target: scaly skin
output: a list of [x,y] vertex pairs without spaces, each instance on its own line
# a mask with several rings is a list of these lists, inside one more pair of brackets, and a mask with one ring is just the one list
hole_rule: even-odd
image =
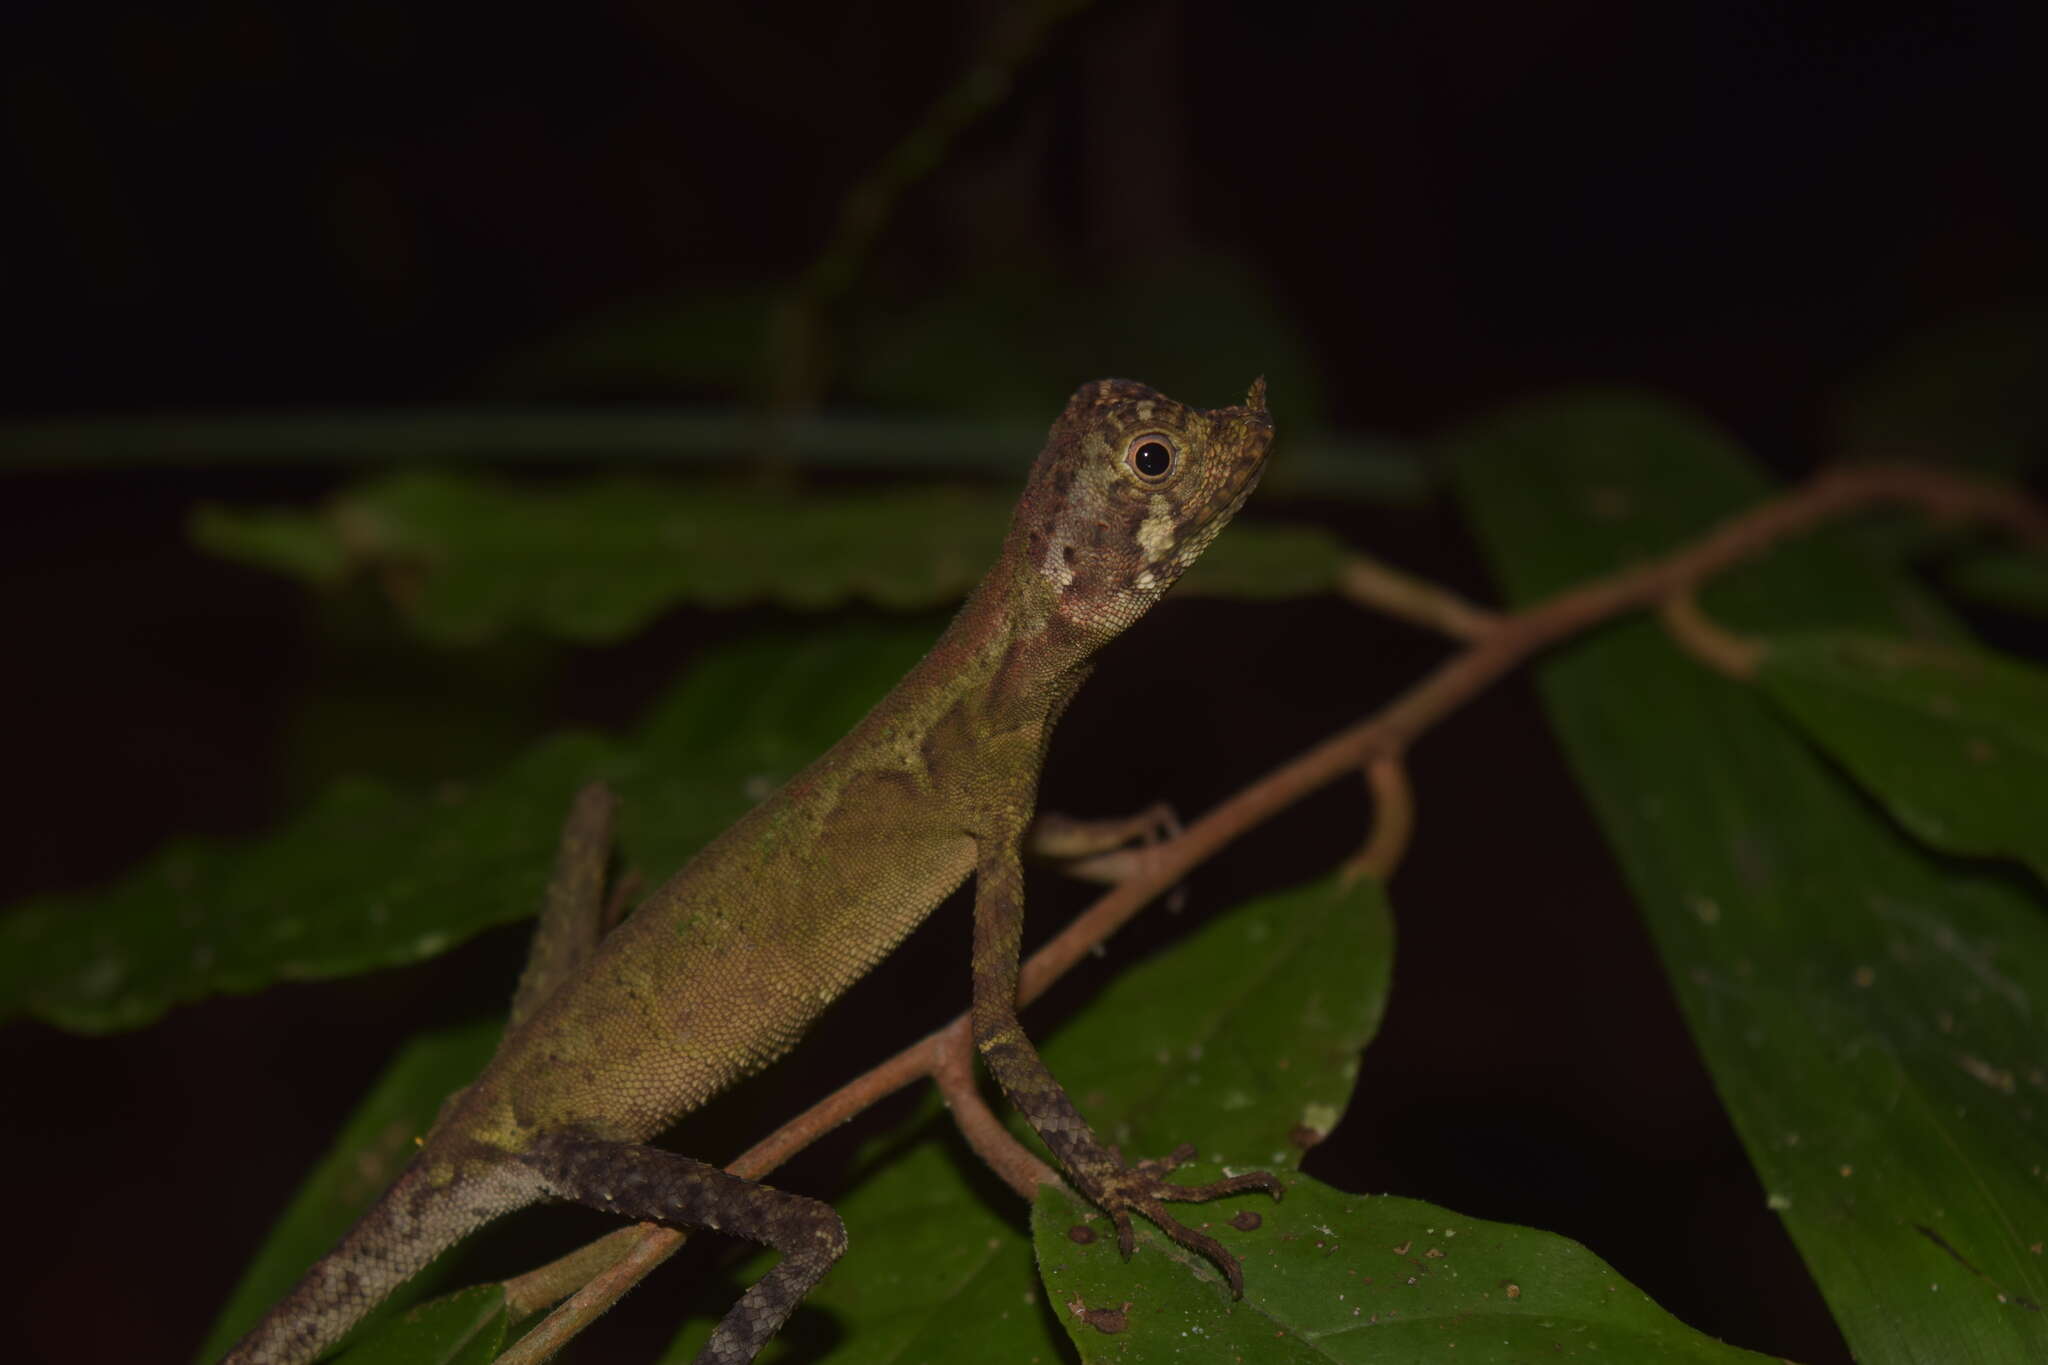
[[[1277,1185],[1269,1176],[1245,1176],[1198,1189],[1171,1185],[1156,1164],[1128,1169],[1087,1127],[1018,1027],[1014,1009],[1022,903],[1019,855],[1048,738],[1099,648],[1140,617],[1207,545],[1256,485],[1272,434],[1260,381],[1243,407],[1191,410],[1139,384],[1110,380],[1085,385],[1072,397],[1033,468],[999,558],[930,653],[840,742],[709,845],[591,950],[566,923],[594,911],[558,909],[554,890],[507,1035],[486,1071],[445,1109],[405,1174],[228,1356],[232,1365],[308,1362],[432,1256],[486,1221],[541,1198],[567,1198],[641,1218],[717,1228],[782,1250],[783,1260],[723,1319],[699,1362],[748,1362],[844,1248],[844,1229],[829,1208],[643,1144],[688,1111],[786,1051],[824,1008],[890,950],[972,872],[977,873],[974,1020],[977,1042],[992,1070],[1083,1191],[1112,1215],[1127,1255],[1133,1210],[1239,1277],[1234,1257],[1166,1216],[1159,1203]],[[609,808],[586,795],[572,820],[556,885],[565,904],[590,898],[590,860]]]

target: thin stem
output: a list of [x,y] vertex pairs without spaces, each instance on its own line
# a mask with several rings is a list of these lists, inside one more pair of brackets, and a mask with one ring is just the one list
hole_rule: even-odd
[[978,1089],[971,1042],[949,1031],[939,1037],[933,1077],[952,1114],[955,1124],[976,1154],[1026,1202],[1031,1201],[1040,1185],[1058,1181],[1058,1175],[1023,1143],[1011,1134],[988,1106]]
[[1700,662],[1730,678],[1746,682],[1754,679],[1764,648],[1761,643],[1741,637],[1715,623],[1700,607],[1695,594],[1688,589],[1668,597],[1657,607],[1659,619],[1674,642]]
[[1374,798],[1373,824],[1366,844],[1342,870],[1347,884],[1363,877],[1383,882],[1392,877],[1411,840],[1414,826],[1414,805],[1412,789],[1399,754],[1390,752],[1375,757],[1364,766],[1367,785]]
[[637,1244],[634,1227],[626,1225],[552,1262],[503,1282],[508,1311],[515,1320],[523,1318],[571,1295],[613,1266]]
[[1369,557],[1355,554],[1348,556],[1340,571],[1337,591],[1361,605],[1465,641],[1478,639],[1499,625],[1500,618],[1496,613],[1474,605],[1442,586],[1401,571]]

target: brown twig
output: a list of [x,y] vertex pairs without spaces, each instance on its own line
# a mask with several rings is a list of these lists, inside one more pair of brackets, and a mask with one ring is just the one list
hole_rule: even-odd
[[1499,614],[1475,605],[1438,584],[1411,575],[1369,557],[1356,554],[1348,556],[1339,573],[1338,592],[1359,604],[1466,641],[1478,639],[1499,625]]
[[1721,627],[1703,612],[1694,593],[1687,589],[1670,596],[1658,605],[1658,615],[1668,634],[1682,649],[1707,666],[1733,679],[1746,682],[1754,679],[1765,648],[1760,642],[1743,638]]
[[620,1246],[619,1257],[497,1358],[497,1365],[537,1365],[552,1356],[670,1255],[684,1240],[683,1234],[658,1225],[642,1224],[616,1232],[585,1247],[584,1252]]
[[1400,754],[1390,751],[1375,757],[1365,765],[1365,778],[1374,799],[1373,823],[1366,844],[1342,869],[1341,874],[1346,886],[1363,877],[1384,882],[1392,876],[1410,843],[1414,824],[1413,793]]
[[503,1282],[507,1310],[514,1320],[522,1319],[571,1295],[613,1266],[638,1243],[634,1227],[626,1225],[548,1264]]
[[953,1115],[953,1120],[974,1152],[1028,1204],[1040,1185],[1057,1181],[1059,1176],[1029,1148],[1010,1133],[987,1105],[978,1088],[972,1047],[950,1030],[939,1036],[933,1078]]
[[[1687,591],[1774,543],[1855,509],[1882,503],[1914,504],[1943,519],[1987,521],[2035,543],[2048,544],[2048,512],[2013,490],[1927,467],[1862,466],[1822,472],[1791,493],[1725,520],[1693,543],[1665,556],[1560,593],[1520,612],[1495,618],[1474,642],[1376,714],[1344,728],[1243,788],[1185,828],[1179,837],[1150,849],[1144,870],[1109,890],[1022,965],[1018,1004],[1030,1003],[1158,894],[1241,835],[1331,780],[1404,752],[1413,740],[1493,682],[1551,646],[1626,612],[1648,608]],[[726,1169],[757,1180],[819,1137],[913,1080],[933,1075],[949,1051],[964,1058],[973,1046],[965,1013],[825,1098],[748,1150]],[[621,1295],[630,1283],[679,1247],[683,1234],[657,1225],[639,1225],[635,1250],[590,1285],[573,1297],[501,1360],[531,1365],[547,1357],[521,1349],[561,1319],[586,1322]],[[557,1346],[577,1328],[549,1334]]]

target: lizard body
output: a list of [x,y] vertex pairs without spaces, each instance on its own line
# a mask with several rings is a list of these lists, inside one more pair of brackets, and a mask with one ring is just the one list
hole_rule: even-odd
[[[999,1080],[1085,1193],[1112,1214],[1127,1255],[1133,1209],[1237,1275],[1227,1251],[1167,1218],[1158,1201],[1278,1186],[1265,1176],[1242,1176],[1197,1189],[1169,1185],[1156,1167],[1128,1168],[1090,1132],[1019,1028],[1014,1014],[1023,893],[1019,853],[1050,733],[1100,647],[1143,614],[1211,540],[1256,484],[1272,434],[1261,381],[1241,407],[1196,411],[1129,381],[1097,381],[1074,394],[1033,468],[999,558],[928,655],[841,741],[711,843],[593,947],[590,912],[548,907],[500,1049],[477,1080],[449,1102],[408,1168],[344,1239],[228,1355],[229,1365],[283,1365],[312,1359],[403,1280],[484,1221],[543,1198],[568,1198],[635,1217],[715,1228],[778,1248],[783,1258],[722,1320],[699,1362],[749,1361],[844,1248],[844,1228],[828,1207],[642,1144],[720,1090],[788,1050],[812,1020],[973,873],[976,877],[974,1015],[976,1043]],[[594,861],[565,847],[558,883]],[[564,901],[588,904],[587,885]]]

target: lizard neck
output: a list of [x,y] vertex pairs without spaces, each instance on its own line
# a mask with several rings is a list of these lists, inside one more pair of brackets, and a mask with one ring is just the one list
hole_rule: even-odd
[[1079,628],[1060,611],[1058,595],[1012,537],[1001,557],[968,598],[926,662],[935,669],[935,676],[953,679],[953,688],[971,678],[974,683],[961,694],[980,698],[981,725],[991,731],[1050,726],[1086,676],[1093,657],[1104,640]]

